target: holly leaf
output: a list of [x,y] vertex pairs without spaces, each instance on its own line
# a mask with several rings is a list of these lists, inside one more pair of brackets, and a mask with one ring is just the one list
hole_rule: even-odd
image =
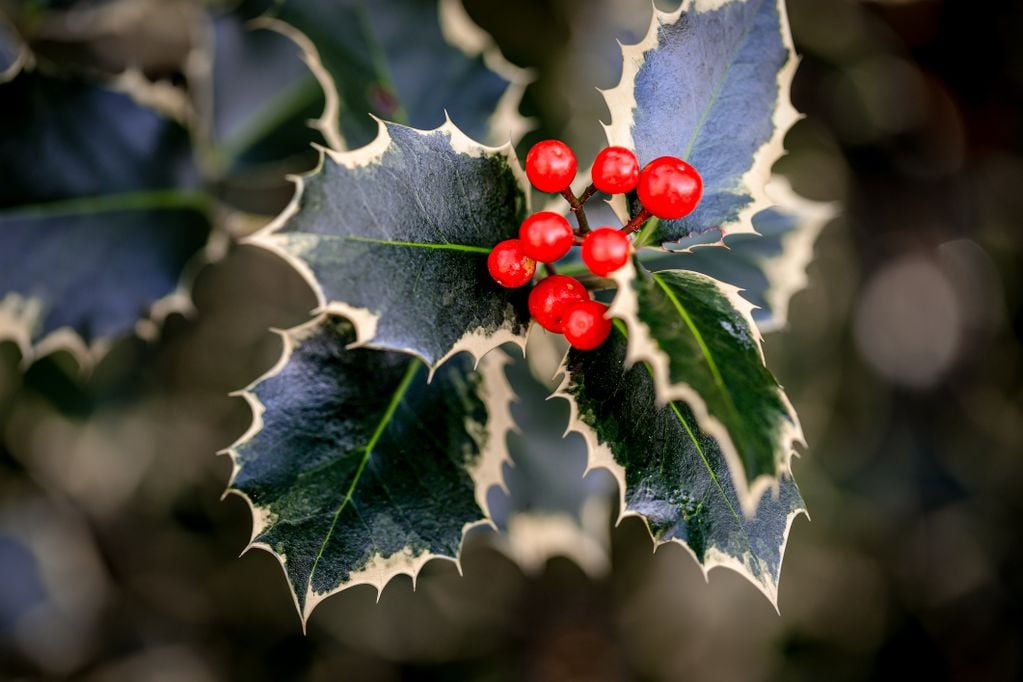
[[4,129],[18,131],[18,135],[7,135],[0,142],[0,160],[4,181],[0,186],[0,209],[79,198],[172,189],[194,190],[199,184],[199,176],[193,161],[188,133],[181,125],[134,101],[130,95],[77,79],[49,77],[34,73],[24,73],[0,89],[5,102],[0,117]]
[[[534,376],[526,358],[514,359],[500,349],[487,356],[488,361],[500,362],[514,397],[510,407],[513,427],[505,435],[509,456],[501,489],[491,488],[488,500],[494,522],[500,532],[493,537],[494,544],[529,573],[541,573],[548,559],[557,556],[570,558],[591,576],[600,576],[610,569],[609,504],[614,486],[611,476],[587,470],[587,449],[584,440],[576,434],[566,434],[569,412],[564,402],[547,400],[555,386],[551,386],[565,350],[560,353],[551,368],[542,375],[542,381]],[[527,354],[531,361],[543,349],[537,345],[555,337],[540,328],[531,333]]]
[[319,299],[319,309],[343,314],[356,324],[357,345],[416,354],[434,368],[457,352],[468,351],[478,358],[505,341],[523,345],[529,320],[526,288],[507,290],[496,284],[487,272],[486,258],[493,245],[514,235],[527,210],[525,182],[511,146],[486,148],[470,140],[450,122],[431,132],[380,121],[378,138],[369,146],[352,152],[324,151],[319,168],[301,180],[292,207],[251,242],[283,255],[309,279]]
[[101,346],[106,340],[129,331],[158,301],[167,300],[177,290],[186,264],[204,247],[210,229],[205,199],[195,189],[198,180],[187,132],[178,124],[135,102],[129,95],[83,81],[25,73],[0,88],[0,96],[7,105],[0,110],[0,125],[19,133],[0,139],[0,269],[0,336],[17,338],[24,344],[42,338],[80,352],[84,345]]
[[783,136],[799,116],[790,103],[789,90],[797,63],[783,0],[687,0],[673,14],[655,10],[648,34],[639,44],[623,47],[623,74],[619,84],[604,94],[612,119],[605,129],[609,143],[634,149],[642,164],[667,154],[686,159],[700,172],[704,183],[704,196],[695,211],[681,220],[659,220],[650,239],[656,243],[673,242],[714,229],[723,235],[754,232],[752,217],[771,204],[764,190],[775,161],[783,154]]
[[527,127],[516,112],[525,86],[525,74],[506,62],[487,35],[467,18],[459,0],[400,0],[384,3],[369,3],[358,0],[282,0],[266,16],[278,19],[270,24],[294,40],[305,51],[306,59],[326,93],[327,105],[317,125],[332,148],[340,150],[363,146],[375,138],[376,126],[370,115],[426,129],[441,125],[448,114],[470,137],[496,144],[518,139]]
[[590,466],[607,468],[619,482],[620,517],[637,516],[645,520],[656,545],[675,542],[687,547],[705,574],[716,565],[731,568],[750,580],[776,607],[781,564],[792,521],[806,509],[793,479],[787,472],[780,477],[775,493],[763,496],[745,516],[741,511],[741,496],[728,473],[727,458],[714,438],[701,430],[691,410],[682,401],[663,402],[657,394],[653,374],[648,364],[627,364],[629,342],[622,324],[617,322],[610,338],[595,351],[570,351],[563,364],[563,382],[555,395],[571,403],[571,429],[584,437],[589,447]]
[[284,180],[284,172],[279,169],[298,162],[305,171],[315,163],[315,155],[309,144],[324,140],[307,122],[320,114],[324,105],[323,91],[303,59],[301,50],[288,38],[253,21],[261,12],[260,3],[247,2],[233,11],[209,19],[207,51],[211,56],[209,73],[195,73],[195,79],[201,83],[206,96],[199,99],[207,141],[211,151],[213,165],[219,175],[253,174],[261,169],[278,168],[277,174]]
[[781,329],[787,324],[789,303],[792,297],[807,285],[806,268],[813,259],[815,242],[823,228],[835,215],[834,205],[810,201],[796,195],[786,181],[773,183],[772,196],[778,200],[778,205],[760,212],[754,217],[753,224],[758,234],[736,234],[725,239],[726,249],[698,248],[707,235],[691,237],[679,243],[680,250],[649,252],[650,256],[643,259],[644,266],[654,272],[671,269],[696,271],[740,288],[742,297],[754,305],[752,316],[761,332],[766,333]]
[[501,465],[506,458],[503,440],[492,435],[505,433],[509,390],[499,367],[485,361],[477,374],[464,356],[447,364],[428,381],[429,371],[421,361],[406,354],[348,348],[356,337],[353,325],[344,318],[325,316],[282,334],[286,350],[277,366],[245,393],[256,415],[251,429],[230,452],[235,466],[229,490],[248,500],[255,519],[250,547],[264,548],[280,559],[304,624],[321,600],[359,583],[372,585],[379,591],[395,575],[406,574],[414,579],[427,560],[440,557],[457,561],[464,534],[473,526],[488,523],[486,491],[500,480]]
[[628,362],[644,361],[650,365],[658,400],[664,402],[681,400],[689,405],[701,430],[716,440],[731,471],[742,511],[752,516],[764,491],[778,485],[778,477],[787,475],[795,441],[804,440],[798,418],[787,396],[765,365],[760,335],[750,314],[752,306],[740,297],[736,288],[696,272],[670,270],[653,273],[627,265],[614,275],[619,288],[609,314],[624,321],[628,329]]

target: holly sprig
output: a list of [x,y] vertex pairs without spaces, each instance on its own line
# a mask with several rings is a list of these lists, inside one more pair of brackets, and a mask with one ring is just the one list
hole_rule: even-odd
[[[503,485],[514,393],[503,382],[503,343],[525,347],[531,321],[563,334],[573,347],[562,359],[556,396],[570,404],[568,430],[583,436],[589,467],[609,470],[619,487],[618,514],[641,516],[656,543],[677,542],[688,548],[703,570],[725,565],[746,576],[774,602],[788,529],[804,508],[789,467],[794,444],[803,440],[798,420],[784,392],[766,366],[750,302],[739,297],[739,288],[689,269],[679,261],[693,237],[708,232],[752,237],[760,227],[758,212],[770,206],[765,189],[785,131],[795,117],[787,96],[795,61],[782,0],[697,0],[670,14],[655,11],[643,42],[623,48],[623,81],[608,92],[608,146],[593,162],[590,185],[578,196],[570,188],[580,164],[564,143],[550,139],[530,150],[523,171],[511,145],[487,148],[451,121],[428,131],[379,120],[377,137],[362,149],[324,150],[319,168],[300,179],[293,205],[251,243],[281,255],[308,280],[318,298],[316,327],[291,330],[282,361],[246,394],[255,408],[254,428],[232,449],[236,475],[231,488],[250,501],[257,527],[252,541],[279,556],[304,619],[323,598],[357,583],[383,586],[394,574],[414,575],[432,557],[458,558],[464,529],[490,516],[488,490]],[[586,206],[598,194],[613,196],[620,224],[592,226]],[[399,461],[414,451],[424,423],[450,439],[432,455]],[[531,212],[527,180],[538,190],[564,198],[569,210]],[[404,464],[444,468],[433,473],[451,491],[440,494]],[[388,367],[389,387],[363,371],[378,364]],[[582,261],[561,269],[560,261],[576,248]],[[616,288],[609,306],[593,291]],[[371,410],[362,392],[380,399]]]

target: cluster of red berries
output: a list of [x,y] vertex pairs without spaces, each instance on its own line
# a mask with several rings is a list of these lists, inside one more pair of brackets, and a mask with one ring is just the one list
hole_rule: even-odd
[[[582,261],[593,274],[604,278],[626,265],[631,251],[630,233],[637,230],[651,215],[667,219],[677,219],[689,214],[696,206],[702,194],[702,180],[694,168],[680,159],[666,156],[653,160],[641,170],[636,154],[622,147],[609,147],[598,153],[591,171],[592,185],[580,200],[571,192],[570,185],[577,172],[577,160],[570,148],[560,141],[548,140],[533,145],[526,158],[525,169],[529,181],[537,190],[564,195],[583,225],[582,232],[576,233],[566,218],[554,212],[542,211],[529,216],[521,225],[518,239],[510,239],[497,244],[488,257],[488,268],[495,281],[507,288],[522,287],[534,278],[537,262],[550,264],[564,257],[574,245],[580,245]],[[536,285],[530,293],[528,303],[531,315],[544,328],[564,335],[573,347],[583,350],[595,349],[610,335],[611,325],[605,304],[592,300],[583,284],[570,276],[551,274]],[[582,205],[596,190],[610,195],[635,191],[644,209],[623,228],[603,227],[588,231],[581,215]]]

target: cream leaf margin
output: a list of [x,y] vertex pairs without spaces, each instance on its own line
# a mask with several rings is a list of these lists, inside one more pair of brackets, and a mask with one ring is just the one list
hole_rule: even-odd
[[[255,548],[270,553],[280,564],[305,632],[314,609],[327,598],[358,585],[370,585],[376,590],[378,602],[386,585],[397,575],[409,575],[415,588],[419,574],[426,563],[433,559],[452,561],[461,575],[461,552],[454,557],[428,552],[414,554],[410,548],[386,557],[379,554],[373,556],[365,567],[351,574],[349,580],[335,588],[322,593],[315,592],[309,584],[306,588],[304,608],[300,606],[298,594],[288,578],[286,568],[287,556],[276,552],[269,544],[256,539],[277,521],[270,509],[258,506],[246,493],[233,486],[241,467],[238,448],[252,440],[263,429],[265,408],[254,393],[255,386],[283,372],[296,348],[319,328],[328,314],[324,313],[303,324],[287,330],[272,330],[281,337],[283,345],[281,355],[275,365],[245,388],[230,395],[245,399],[252,412],[252,421],[246,431],[230,446],[216,453],[229,456],[232,463],[232,473],[221,500],[232,494],[240,497],[248,506],[253,520],[250,538],[240,556]],[[465,525],[462,530],[462,547],[468,533],[478,527],[488,527],[496,531],[486,499],[491,485],[505,486],[501,469],[504,463],[510,461],[505,435],[515,427],[510,408],[514,395],[503,370],[509,358],[493,352],[477,366],[482,382],[482,395],[487,413],[487,423],[482,425],[466,421],[467,430],[482,448],[476,465],[467,470],[474,483],[475,499],[483,513],[483,518]]]
[[[743,176],[741,184],[749,190],[753,198],[750,204],[742,209],[736,221],[720,226],[720,238],[717,242],[700,246],[724,246],[724,237],[729,234],[756,233],[752,223],[753,216],[773,203],[766,190],[774,163],[785,154],[784,139],[788,131],[802,116],[791,103],[791,84],[799,64],[791,34],[785,0],[760,0],[775,3],[779,12],[783,42],[789,53],[788,59],[777,75],[778,97],[772,119],[774,132],[771,137],[755,154],[751,167]],[[758,0],[685,0],[675,12],[663,12],[654,6],[650,25],[647,34],[639,43],[632,45],[621,45],[623,64],[622,76],[618,84],[612,88],[600,91],[610,112],[610,123],[602,123],[609,144],[634,149],[633,128],[634,112],[638,105],[635,96],[635,80],[646,60],[647,54],[659,48],[658,32],[661,26],[676,24],[685,14],[711,11],[734,2],[754,2]],[[625,203],[619,200],[612,204],[621,219]]]
[[[327,156],[334,162],[351,170],[379,163],[393,141],[386,126],[391,125],[377,118],[378,136],[364,147],[350,151],[339,151],[319,146],[320,159],[315,169],[304,175],[288,177],[296,186],[295,193],[288,207],[269,225],[242,241],[269,251],[282,258],[303,277],[315,293],[317,305],[313,313],[334,313],[348,318],[355,326],[356,338],[351,347],[378,348],[373,342],[380,316],[371,310],[350,305],[342,301],[328,301],[312,270],[301,258],[294,255],[285,248],[286,237],[277,234],[299,210],[306,179],[316,175],[322,171],[324,160]],[[433,130],[411,129],[422,135],[441,133],[448,135],[453,151],[473,157],[504,157],[516,179],[529,207],[528,181],[510,142],[498,147],[488,147],[471,140],[448,117],[443,125]],[[506,326],[489,333],[481,328],[467,331],[445,355],[432,364],[426,362],[432,375],[439,366],[461,351],[472,355],[477,365],[488,352],[506,343],[515,344],[525,353],[526,335],[518,335]],[[414,350],[388,347],[387,350],[397,350],[421,357]]]

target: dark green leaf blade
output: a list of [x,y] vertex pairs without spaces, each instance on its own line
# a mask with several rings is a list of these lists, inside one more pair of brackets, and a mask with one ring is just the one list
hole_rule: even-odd
[[[522,133],[525,126],[514,120],[525,77],[503,62],[495,48],[452,44],[468,21],[461,6],[447,0],[400,0],[384,3],[371,3],[358,0],[284,0],[269,13],[300,32],[285,32],[303,47],[329,101],[319,124],[330,146],[336,149],[355,148],[371,142],[377,131],[371,115],[425,129],[441,126],[447,114],[473,138],[499,144]],[[492,125],[495,111],[515,111],[497,126]]]
[[628,329],[629,362],[645,361],[651,366],[659,401],[685,401],[696,416],[700,429],[717,440],[732,473],[743,512],[752,515],[764,490],[777,484],[778,477],[788,474],[794,443],[804,441],[798,418],[787,396],[764,363],[760,335],[751,317],[751,305],[740,297],[736,288],[695,272],[672,270],[653,273],[628,266],[614,275],[620,287],[611,308],[611,315],[624,321]]
[[136,209],[112,205],[93,212],[82,202],[63,212],[54,204],[41,211],[0,213],[0,292],[38,301],[41,309],[34,335],[42,337],[64,328],[75,330],[87,344],[99,339],[114,337],[129,330],[154,302],[174,292],[187,262],[205,245],[210,225],[198,205],[162,203],[153,195],[148,208]]
[[627,342],[623,328],[617,324],[610,338],[598,349],[588,352],[570,351],[563,365],[564,380],[556,395],[569,401],[572,407],[572,429],[583,435],[589,445],[591,466],[607,467],[619,482],[620,516],[635,515],[645,519],[656,545],[676,541],[689,549],[705,573],[715,566],[726,566],[745,576],[776,605],[781,565],[792,521],[806,509],[791,474],[781,475],[775,492],[764,495],[757,503],[754,514],[744,515],[740,508],[740,494],[733,485],[723,453],[715,440],[700,430],[691,411],[681,402],[662,403],[656,394],[650,367],[640,362],[626,369]]
[[434,367],[461,350],[469,351],[477,358],[504,342],[523,344],[529,320],[525,289],[507,290],[496,284],[486,271],[487,254],[496,243],[514,235],[527,209],[523,176],[510,146],[498,149],[481,147],[449,123],[435,131],[421,131],[395,124],[380,124],[379,135],[371,145],[349,153],[325,152],[319,169],[304,178],[291,209],[252,242],[285,255],[310,279],[319,295],[321,308],[345,315],[356,323],[359,345],[414,353]]
[[258,15],[261,3],[248,2],[232,11],[210,18],[209,30],[210,73],[206,76],[208,97],[201,102],[205,127],[215,166],[219,174],[252,173],[271,164],[276,165],[283,182],[283,173],[280,169],[306,160],[301,170],[306,170],[315,163],[315,154],[309,144],[324,139],[307,124],[323,110],[324,100],[322,90],[309,68],[302,60],[301,50],[288,38],[253,21]]
[[206,200],[197,190],[199,175],[192,159],[190,137],[181,125],[136,102],[131,96],[90,82],[26,72],[0,88],[0,122],[13,133],[0,138],[0,302],[7,313],[0,315],[0,336],[17,338],[25,345],[46,336],[54,344],[82,355],[83,345],[102,346],[105,340],[132,331],[140,317],[177,291],[186,264],[205,246],[210,229]]
[[428,371],[421,361],[405,354],[347,348],[354,339],[354,328],[346,319],[327,316],[283,334],[286,350],[279,364],[246,394],[257,416],[251,429],[230,452],[236,467],[228,490],[243,496],[253,509],[254,523],[251,545],[271,551],[281,560],[303,622],[322,599],[356,584],[371,584],[379,590],[396,574],[415,576],[426,561],[437,556],[457,560],[464,533],[474,525],[487,522],[486,491],[499,481],[501,464],[506,457],[503,440],[493,435],[506,432],[508,391],[502,374],[485,363],[478,374],[464,357],[447,364],[427,383]]
[[704,178],[704,195],[696,211],[680,220],[660,220],[652,242],[675,242],[694,234],[716,229],[721,235],[753,231],[752,217],[771,203],[764,190],[774,163],[783,153],[783,136],[799,116],[790,103],[789,90],[797,64],[783,0],[688,0],[673,14],[655,10],[649,32],[640,44],[623,47],[624,71],[619,85],[604,93],[611,115],[611,124],[605,127],[609,143],[634,149],[642,164],[664,155],[675,155],[692,163]]
[[13,81],[0,87],[4,105],[0,111],[0,121],[5,131],[17,131],[0,139],[0,209],[84,197],[170,189],[194,190],[199,184],[199,175],[192,157],[189,136],[184,127],[135,102],[129,95],[77,79],[48,77],[33,73],[23,73]]

